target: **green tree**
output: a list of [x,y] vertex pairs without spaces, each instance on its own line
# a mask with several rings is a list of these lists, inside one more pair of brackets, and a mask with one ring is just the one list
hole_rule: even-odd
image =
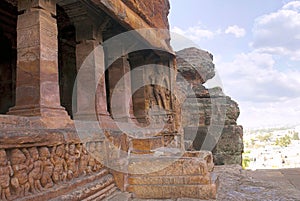
[[287,147],[290,143],[291,145],[291,137],[289,135],[285,135],[284,137],[277,138],[275,144],[282,147]]
[[272,135],[273,134],[269,133],[264,135],[259,135],[257,136],[258,140],[262,142],[266,142],[271,140]]
[[242,165],[243,169],[247,169],[245,168],[249,167],[250,163],[250,158],[248,156],[244,156],[242,161]]

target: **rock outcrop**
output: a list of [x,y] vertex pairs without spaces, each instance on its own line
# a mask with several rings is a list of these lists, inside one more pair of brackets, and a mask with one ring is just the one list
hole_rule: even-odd
[[214,160],[215,164],[241,164],[243,148],[243,140],[242,142],[243,131],[242,127],[237,125],[237,119],[240,113],[240,111],[237,103],[223,93],[221,88],[217,87],[208,89],[203,85],[207,81],[215,76],[215,67],[213,63],[213,56],[208,52],[194,48],[187,48],[176,53],[177,55],[178,72],[177,81],[181,89],[187,90],[181,86],[186,85],[182,83],[186,82],[189,84],[187,92],[185,92],[187,98],[181,109],[182,109],[182,126],[184,130],[185,140],[185,148],[188,150],[212,149],[214,156]]
[[168,29],[169,28],[169,24],[168,19],[167,17],[169,13],[170,5],[169,1],[165,0],[158,0],[152,1],[150,5],[149,6],[149,1],[128,0],[122,0],[123,2],[140,16],[150,25],[153,27],[164,29]]
[[178,70],[180,74],[194,86],[198,86],[198,83],[204,84],[206,81],[214,77],[215,75],[215,67],[213,63],[212,64],[213,56],[213,55],[205,51],[195,48],[188,48],[188,49],[177,52],[176,51],[177,58]]

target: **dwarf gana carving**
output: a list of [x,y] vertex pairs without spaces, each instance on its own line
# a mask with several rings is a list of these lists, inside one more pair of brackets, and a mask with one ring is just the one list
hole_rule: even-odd
[[5,150],[4,149],[0,149],[0,196],[1,200],[8,200],[11,198],[11,194],[9,186],[10,186],[10,178],[13,174],[13,171],[10,163],[7,159],[7,155]]
[[73,144],[69,144],[71,145],[66,145],[66,152],[65,157],[67,165],[68,170],[67,175],[67,177],[70,181],[74,176],[75,178],[79,176],[78,167],[78,161],[80,157],[80,152],[77,150],[75,145]]
[[51,162],[53,163],[54,167],[52,178],[54,182],[55,183],[57,184],[62,181],[66,181],[67,175],[67,164],[64,158],[65,152],[65,150],[64,145],[60,145],[58,146],[53,148],[51,155]]
[[32,193],[36,193],[42,191],[42,187],[40,182],[42,175],[42,162],[39,158],[39,153],[37,148],[35,147],[31,147],[33,148],[29,148],[25,155],[27,155],[27,160],[31,161],[30,162],[29,169],[30,167],[29,178],[30,189]]
[[94,157],[90,157],[89,160],[88,165],[92,172],[93,170],[94,172],[99,170],[103,167],[102,166],[95,158],[95,157],[99,158],[100,151],[101,149],[100,144],[99,142],[95,143],[97,142],[93,142],[89,143],[89,152],[93,155],[91,156],[96,156]]
[[[32,194],[35,194],[46,190],[53,187],[57,184],[76,178],[82,175],[92,174],[94,172],[98,171],[104,166],[90,154],[84,144],[77,144],[59,145],[51,148],[47,147],[33,147],[20,149],[16,148],[10,150],[0,149],[0,200],[12,200]],[[97,146],[93,141],[93,149],[95,153]]]
[[42,170],[41,183],[42,187],[47,188],[51,188],[54,184],[52,178],[51,179],[54,170],[54,166],[51,162],[51,155],[49,149],[46,147],[41,147],[39,150],[40,155],[40,159],[42,163]]
[[79,164],[79,174],[85,174],[83,175],[89,174],[93,171],[92,170],[90,166],[89,167],[89,162],[91,157],[88,153],[88,152],[85,146],[80,144],[79,146],[78,144],[78,149],[81,149],[81,154]]
[[[13,172],[13,176],[11,180],[11,184],[13,189],[16,193],[17,197],[19,197],[24,196],[29,194],[30,186],[28,176],[30,163],[31,161],[27,159],[24,153],[19,149],[13,149],[11,152],[11,161]],[[28,156],[28,152],[26,149],[21,149],[27,154]]]

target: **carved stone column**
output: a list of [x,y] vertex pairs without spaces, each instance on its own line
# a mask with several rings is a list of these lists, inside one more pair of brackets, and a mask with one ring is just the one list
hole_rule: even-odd
[[16,95],[16,106],[10,109],[11,110],[7,113],[12,115],[29,116],[66,119],[70,119],[66,111],[60,104],[58,76],[58,58],[57,23],[54,17],[56,14],[56,0],[37,0],[35,1],[23,0],[18,2],[18,8],[20,15],[18,16],[17,31],[17,72]]
[[137,53],[131,53],[129,56],[130,65],[134,70],[132,73],[134,72],[134,79],[131,84],[133,89],[139,89],[135,91],[132,91],[133,95],[132,94],[133,109],[133,113],[136,120],[141,123],[147,123],[147,112],[149,109],[149,101],[147,97],[147,93],[146,92],[147,86],[139,88],[140,86],[144,86],[145,85],[146,73],[144,68],[137,68],[140,66],[146,65],[145,62],[145,58],[143,54],[139,52]]
[[102,42],[102,34],[98,32],[99,26],[95,20],[87,16],[84,20],[75,20],[76,32],[76,38],[77,42],[76,49],[76,61],[77,69],[80,74],[77,80],[77,104],[76,111],[74,115],[75,119],[82,120],[97,120],[97,116],[109,116],[107,109],[106,91],[105,76],[105,57],[103,48],[101,44]]
[[[131,86],[130,65],[128,61],[128,56],[122,56],[115,61],[109,66],[108,71],[109,92],[110,102],[110,110],[111,114],[115,120],[119,121],[123,121],[127,122],[129,118],[131,118],[133,114],[131,94]],[[131,102],[124,102],[128,100]]]

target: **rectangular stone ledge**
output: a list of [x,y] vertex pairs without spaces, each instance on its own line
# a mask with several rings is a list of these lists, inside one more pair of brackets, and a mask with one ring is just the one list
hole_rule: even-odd
[[135,197],[145,199],[167,199],[184,198],[205,199],[205,200],[212,199],[216,199],[217,184],[213,184],[211,185],[133,185],[128,187],[128,191],[130,192],[134,192],[133,195]]
[[153,150],[157,148],[165,146],[164,145],[163,138],[161,137],[150,137],[152,138],[139,139],[141,138],[133,139],[131,141],[132,147],[130,147],[132,152],[137,154],[139,153],[143,154],[144,153],[148,154],[152,152],[150,151]]
[[144,199],[167,199],[184,198],[207,199],[215,199],[218,186],[218,180],[214,173],[212,172],[214,167],[212,153],[208,151],[193,151],[189,152],[185,152],[182,156],[177,156],[143,157],[145,158],[140,157],[132,158],[129,162],[128,170],[132,173],[127,176],[127,181],[125,188],[127,191],[133,193],[133,197]]
[[28,129],[20,128],[22,129],[4,130],[0,130],[0,148],[3,149],[32,147],[33,146],[53,146],[61,144],[74,143],[80,143],[80,140],[77,134],[76,130],[70,129],[64,129],[66,130],[61,129],[57,130],[53,129]]
[[0,129],[67,129],[74,128],[74,123],[68,115],[64,108],[60,107],[56,108],[48,108],[42,107],[44,108],[22,107],[12,107],[8,113],[0,118]]
[[183,158],[179,156],[177,157],[144,157],[138,158],[131,158],[129,162],[128,170],[133,174],[141,175],[144,174],[148,176],[172,176],[193,175],[204,175],[208,173],[208,166],[207,162],[203,159],[199,158]]
[[24,117],[15,116],[11,115],[0,115],[0,129],[14,128],[18,127],[21,128],[25,128],[30,126],[30,122],[28,118]]
[[200,175],[180,176],[143,176],[139,177],[137,176],[131,176],[128,180],[128,184],[131,185],[157,185],[161,184],[168,185],[200,185],[198,184],[206,185],[211,184],[211,181],[210,174],[205,174],[207,175]]

